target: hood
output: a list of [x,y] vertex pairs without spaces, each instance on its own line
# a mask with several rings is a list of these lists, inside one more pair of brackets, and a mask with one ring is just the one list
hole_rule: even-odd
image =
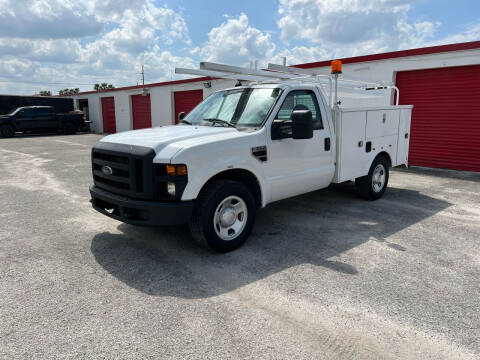
[[189,143],[184,140],[191,140],[208,141],[213,139],[211,138],[220,139],[236,137],[242,134],[239,131],[233,128],[222,127],[181,125],[177,126],[168,126],[122,132],[104,137],[100,141],[105,142],[147,147],[153,148],[158,156],[161,152],[164,158],[170,158],[183,148]]

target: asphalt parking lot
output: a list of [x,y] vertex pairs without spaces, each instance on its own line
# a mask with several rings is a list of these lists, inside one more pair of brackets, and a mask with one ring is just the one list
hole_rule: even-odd
[[71,136],[26,136],[0,140],[0,357],[5,359],[104,358],[170,358],[355,359],[480,359],[480,174],[416,168],[392,171],[386,197],[376,202],[367,202],[356,198],[353,183],[342,184],[329,189],[275,203],[260,211],[252,237],[241,249],[225,255],[214,254],[197,247],[185,227],[154,229],[125,225],[97,213],[90,208],[88,186],[91,181],[90,148],[101,136],[88,134]]

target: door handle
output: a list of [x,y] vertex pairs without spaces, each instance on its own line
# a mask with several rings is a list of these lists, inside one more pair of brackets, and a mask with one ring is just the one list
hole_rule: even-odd
[[330,151],[331,145],[331,143],[330,138],[325,138],[324,141],[324,147],[325,151]]

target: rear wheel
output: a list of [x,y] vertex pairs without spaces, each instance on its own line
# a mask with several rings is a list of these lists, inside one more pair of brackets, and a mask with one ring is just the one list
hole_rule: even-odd
[[7,138],[13,137],[15,134],[15,129],[12,125],[8,124],[4,125],[0,128],[0,133],[2,137]]
[[197,200],[193,215],[190,223],[190,227],[193,238],[200,243],[218,252],[226,252],[231,251],[241,246],[247,239],[253,227],[255,218],[256,208],[255,200],[248,187],[239,182],[227,180],[220,180],[211,184],[202,192]]
[[66,134],[75,134],[76,132],[76,128],[75,124],[71,123],[65,123],[63,127],[63,133]]
[[358,195],[363,198],[369,200],[376,200],[382,197],[386,190],[388,182],[389,176],[389,163],[387,159],[383,156],[378,156],[373,162],[370,168],[369,172],[366,176],[356,179],[355,182]]

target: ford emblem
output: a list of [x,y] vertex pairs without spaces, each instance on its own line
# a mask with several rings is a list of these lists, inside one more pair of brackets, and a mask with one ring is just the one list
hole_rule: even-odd
[[109,166],[104,165],[101,169],[104,174],[109,176],[113,174],[113,169]]

